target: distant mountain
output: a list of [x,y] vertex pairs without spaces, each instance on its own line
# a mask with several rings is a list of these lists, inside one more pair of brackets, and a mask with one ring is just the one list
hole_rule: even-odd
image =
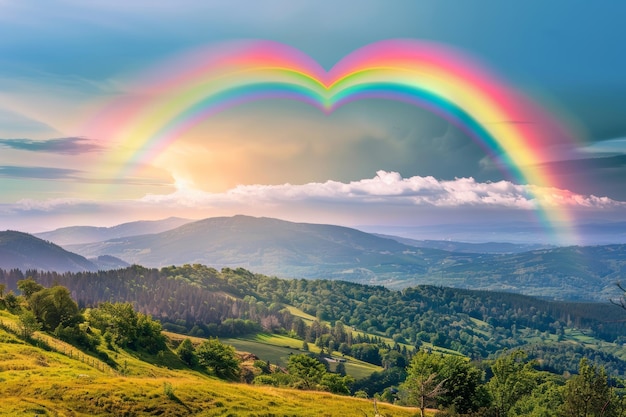
[[550,248],[555,248],[555,246],[550,245],[497,242],[472,243],[442,240],[419,240],[383,234],[373,233],[375,235],[381,237],[395,240],[406,245],[424,248],[438,249],[451,252],[466,253],[481,253],[504,254],[518,253]]
[[88,260],[96,265],[99,270],[108,270],[125,268],[130,266],[130,264],[120,259],[113,256],[107,255],[102,255],[95,258],[91,258]]
[[92,262],[79,255],[69,252],[54,244],[25,233],[14,231],[5,231],[0,233],[0,268],[7,270],[12,269],[20,269],[24,271],[28,269],[63,272],[73,272],[94,271],[99,268]]
[[154,221],[139,221],[122,224],[112,227],[72,226],[35,234],[39,238],[53,242],[59,245],[67,245],[99,242],[111,239],[148,234],[158,233],[176,228],[193,220],[171,217],[166,219]]
[[[464,288],[507,291],[558,299],[583,300],[605,300],[620,295],[615,285],[626,270],[626,245],[614,245],[591,247],[550,248],[517,253],[461,253],[470,247],[455,246],[456,252],[432,248],[410,246],[394,240],[339,226],[287,222],[275,219],[237,216],[200,220],[162,233],[114,239],[102,242],[65,247],[87,257],[111,255],[130,263],[153,267],[199,263],[217,268],[230,267],[243,267],[256,272],[282,277],[338,279],[393,288],[402,288],[423,284],[428,284]],[[521,247],[515,244],[506,248]]]
[[431,283],[441,282],[445,285],[466,288],[479,288],[489,290],[501,290],[519,292],[529,295],[570,300],[597,300],[605,302],[612,298],[617,298],[621,293],[615,284],[623,280],[626,269],[626,244],[612,245],[577,247],[563,247],[504,255],[483,255],[454,264],[442,265],[440,272],[442,278],[438,280],[427,280]]
[[[511,222],[504,224],[497,222],[491,224],[478,223],[474,224],[434,224],[413,226],[360,225],[355,228],[366,232],[424,241],[447,241],[481,243],[490,242],[508,242],[518,244],[541,244],[545,243],[559,245],[559,233],[547,233],[544,226],[535,222]],[[579,245],[586,246],[617,244],[626,243],[626,221],[614,221],[595,219],[589,222],[576,225],[576,233]]]
[[394,274],[426,274],[430,264],[447,257],[451,254],[444,251],[411,247],[390,239],[382,238],[353,229],[339,226],[288,222],[276,219],[235,216],[211,218],[187,224],[172,230],[156,234],[113,239],[104,242],[65,246],[71,250],[88,257],[111,255],[132,263],[153,267],[199,263],[216,267],[243,267],[262,273],[291,277],[347,279],[353,281],[392,284]]

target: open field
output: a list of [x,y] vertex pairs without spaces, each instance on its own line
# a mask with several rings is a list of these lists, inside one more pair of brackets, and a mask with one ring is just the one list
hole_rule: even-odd
[[[251,338],[222,339],[223,342],[234,346],[237,350],[249,352],[253,353],[263,360],[268,360],[272,363],[285,368],[290,354],[306,353],[301,350],[302,341],[281,335],[260,334],[249,337]],[[382,367],[363,362],[347,356],[345,364],[347,373],[357,379],[364,378],[377,371],[382,371]],[[309,342],[309,348],[311,352],[318,353],[320,348]],[[331,370],[334,369],[335,364],[331,362]],[[333,355],[342,356],[337,351]]]
[[[144,361],[137,355],[122,351],[107,351],[121,366],[120,375],[112,375],[61,353],[47,351],[26,344],[11,334],[0,329],[0,395],[2,399],[1,416],[29,415],[86,417],[91,416],[141,416],[146,415],[179,416],[352,416],[374,415],[372,401],[318,392],[262,387],[222,381],[201,373],[185,369],[173,369],[177,357],[168,353],[154,360],[162,362],[162,367]],[[386,416],[408,417],[416,413],[417,409],[398,407],[379,403],[379,410]]]
[[[291,354],[305,353],[301,349],[303,341],[283,335],[279,335],[263,333],[247,337],[233,338],[221,338],[220,340],[225,343],[234,346],[237,351],[244,352],[253,353],[261,359],[282,367],[286,367],[287,362]],[[345,364],[347,373],[357,379],[364,378],[377,371],[381,371],[384,368],[349,357],[345,357],[346,361]],[[170,332],[163,332],[170,338],[174,340],[181,340],[188,337],[188,336]],[[312,343],[309,343],[309,351],[315,353],[319,353],[320,349]],[[189,337],[193,343],[197,344],[201,343],[205,338]],[[330,367],[333,371],[337,364],[331,362]],[[339,352],[334,352],[333,356],[341,356]]]

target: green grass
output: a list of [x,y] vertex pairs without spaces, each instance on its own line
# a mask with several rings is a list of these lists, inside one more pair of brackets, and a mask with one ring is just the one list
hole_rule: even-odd
[[[374,414],[371,401],[319,392],[284,389],[225,382],[199,372],[175,367],[177,359],[169,354],[152,357],[121,351],[106,351],[119,363],[123,363],[128,372],[123,375],[112,375],[57,352],[51,352],[26,344],[10,333],[0,330],[0,416],[33,415],[68,417],[105,416],[145,416],[150,415],[173,416],[301,416],[305,417],[330,416],[353,417]],[[417,409],[400,407],[379,403],[379,409],[384,416],[407,417],[415,415]],[[160,365],[149,363],[145,359],[157,360]]]
[[234,346],[237,351],[247,352],[252,353],[261,359],[272,363],[281,367],[285,367],[289,358],[290,354],[294,354],[303,353],[296,349],[291,349],[264,343],[260,343],[252,340],[227,338],[229,339],[220,339],[225,343]]
[[[373,336],[381,338],[383,341],[391,346],[395,343],[393,339],[381,334],[373,334],[358,330],[353,329],[352,326],[346,325],[346,328],[350,330],[353,336]],[[289,305],[285,307],[291,312],[292,315],[302,318],[309,326],[317,318],[306,313],[299,309],[293,306]],[[400,347],[405,347],[408,349],[414,349],[411,345],[407,344],[399,343]],[[330,326],[330,322],[326,321],[321,321],[321,323],[326,324]]]
[[474,327],[473,328],[474,332],[479,333],[483,335],[488,336],[490,335],[490,325],[486,322],[482,320],[473,317],[469,317],[470,321],[476,326]]
[[[261,359],[282,367],[286,367],[290,354],[296,354],[305,353],[302,349],[302,340],[291,338],[287,336],[262,333],[245,337],[235,338],[221,338],[220,340],[225,343],[234,346],[237,351],[251,353],[257,356]],[[346,373],[357,379],[361,379],[369,376],[374,372],[380,371],[384,368],[349,357],[345,357]],[[170,339],[177,340],[181,340],[189,336],[168,332],[164,332]],[[312,343],[309,343],[309,351],[313,353],[319,353],[320,349]],[[206,339],[194,337],[189,337],[195,345],[201,343]],[[333,356],[343,356],[338,352],[334,352]],[[331,363],[331,371],[337,365]]]
[[308,324],[316,320],[316,317],[306,313],[296,307],[289,305],[286,308],[290,311],[292,315],[302,318]]
[[[301,349],[303,341],[286,336],[262,333],[245,338],[232,338],[220,339],[225,343],[233,345],[238,350],[253,353],[263,360],[268,360],[272,363],[285,368],[290,355],[304,353]],[[349,357],[345,357],[346,360],[345,365],[347,373],[357,379],[364,378],[377,371],[382,371],[382,367],[371,364]],[[312,343],[308,343],[310,351],[314,353],[319,353],[320,349]],[[343,356],[339,353],[334,351],[333,356]],[[331,364],[331,370],[334,369],[335,364]]]

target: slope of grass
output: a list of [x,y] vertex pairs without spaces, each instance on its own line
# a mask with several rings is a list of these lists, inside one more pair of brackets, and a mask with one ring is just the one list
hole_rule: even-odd
[[296,307],[289,305],[285,306],[290,312],[290,313],[296,317],[300,317],[301,318],[310,325],[310,323],[316,320],[316,319],[317,318],[312,315],[306,313],[300,309]]
[[[262,333],[254,335],[244,336],[238,338],[221,338],[220,340],[225,343],[234,346],[237,351],[251,353],[257,356],[261,359],[284,368],[287,364],[290,355],[305,353],[302,349],[302,341],[298,339],[293,338],[283,335]],[[358,360],[351,357],[345,357],[346,360],[345,365],[347,374],[357,379],[366,378],[374,372],[383,371],[382,367]],[[200,344],[206,339],[188,336],[170,332],[163,332],[169,339],[181,341],[185,338],[189,338],[194,344]],[[309,351],[313,353],[319,353],[320,349],[312,343],[308,343]],[[331,371],[335,369],[336,365],[334,362],[330,364]],[[343,356],[338,352],[334,352],[332,356]]]
[[[146,415],[177,416],[352,416],[374,415],[371,401],[317,392],[261,387],[225,382],[195,371],[175,367],[177,359],[171,352],[153,357],[120,351],[106,351],[119,365],[124,374],[112,375],[58,352],[51,352],[26,344],[10,333],[0,329],[0,416],[30,415],[79,417],[86,416],[142,416]],[[402,417],[415,415],[415,409],[379,404],[379,409],[383,415]],[[143,359],[152,359],[162,366],[151,364]]]
[[[305,352],[301,350],[302,341],[282,335],[264,334],[258,334],[247,338],[242,338],[222,339],[223,342],[234,346],[237,350],[249,352],[253,353],[263,360],[268,360],[273,363],[282,367],[286,367],[290,354],[300,354]],[[378,366],[349,357],[345,357],[345,361],[346,373],[357,379],[365,378],[375,372],[384,370],[382,367]],[[320,349],[312,343],[308,343],[311,352],[315,353],[319,353]],[[337,351],[333,355],[342,356]],[[334,369],[335,364],[331,364],[331,370]]]

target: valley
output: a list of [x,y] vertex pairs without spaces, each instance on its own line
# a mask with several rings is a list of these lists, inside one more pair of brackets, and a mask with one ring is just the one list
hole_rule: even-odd
[[[178,224],[142,223],[140,230],[172,229],[134,236],[132,223],[116,230],[130,235],[100,242],[66,244],[86,257],[34,236],[18,232],[0,232],[0,299],[2,374],[7,416],[22,412],[50,415],[109,415],[263,415],[338,415],[321,411],[327,407],[347,416],[372,414],[374,398],[388,416],[415,415],[416,409],[398,407],[391,409],[381,403],[414,404],[406,398],[418,362],[436,359],[443,372],[470,372],[473,386],[462,402],[443,395],[428,402],[444,410],[453,404],[470,413],[495,405],[479,395],[480,390],[494,390],[492,379],[499,363],[522,354],[533,373],[539,396],[549,382],[563,392],[588,361],[608,374],[617,387],[626,376],[626,311],[616,305],[623,295],[615,283],[624,267],[623,245],[560,248],[509,245],[494,253],[494,246],[450,242],[397,240],[331,225],[296,224],[272,219],[238,216]],[[182,355],[184,345],[194,358],[209,341],[238,351],[237,377],[227,377]],[[64,304],[63,297],[75,299],[77,316],[61,326],[41,312]],[[286,278],[261,272],[265,268],[299,272],[299,278]],[[139,326],[132,336],[115,336],[132,317]],[[312,380],[300,375],[297,366],[313,366],[320,374]],[[31,336],[24,336],[29,312],[35,313]],[[84,239],[84,229],[70,229],[69,235]],[[204,260],[226,259],[221,266],[202,264]],[[142,266],[134,262],[142,259],[166,266]],[[62,240],[66,231],[61,230],[49,235]],[[526,398],[536,410],[542,400]],[[301,409],[313,397],[317,407]],[[236,266],[239,261],[260,269]],[[52,384],[55,389],[35,388]],[[190,260],[177,266],[174,261]]]
[[[124,236],[111,239],[84,243],[85,237],[74,228],[61,229],[42,235],[56,242],[47,242],[26,234],[18,235],[25,243],[16,244],[15,232],[0,232],[0,268],[40,269],[60,272],[123,268],[132,264],[155,268],[188,264],[202,264],[217,268],[245,268],[256,272],[283,278],[295,278],[340,280],[399,289],[420,285],[434,285],[481,290],[513,292],[557,300],[606,302],[621,295],[615,284],[621,280],[626,269],[626,245],[618,244],[595,246],[546,247],[516,244],[468,244],[460,242],[418,241],[371,234],[340,226],[289,222],[277,219],[234,216],[212,218],[196,221],[169,219],[159,222],[140,222],[121,225],[99,234],[90,232],[89,239],[102,238],[117,233]],[[40,248],[14,255],[15,248],[29,245]],[[67,260],[51,264],[42,260],[63,255]]]

